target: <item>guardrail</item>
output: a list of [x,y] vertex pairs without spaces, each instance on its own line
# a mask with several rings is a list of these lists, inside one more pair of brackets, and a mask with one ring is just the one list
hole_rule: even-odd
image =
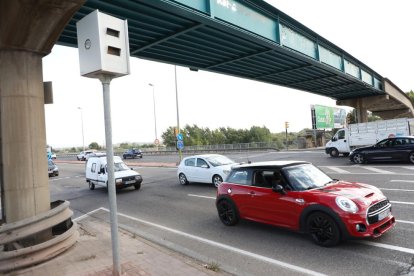
[[[40,263],[50,259],[61,253],[75,244],[79,235],[77,229],[76,223],[71,221],[71,217],[73,213],[69,208],[69,201],[56,201],[51,203],[51,210],[26,219],[12,223],[4,224],[0,226],[0,244],[4,250],[0,252],[0,273],[6,273],[18,269]],[[46,240],[33,245],[25,245],[25,240],[30,239],[38,234],[50,229],[50,237]]]
[[[251,143],[229,144],[207,145],[200,145],[184,147],[183,151],[182,149],[183,154],[206,153],[215,153],[238,152],[254,151],[267,150],[280,150],[280,148],[276,142],[258,142],[256,143]],[[142,149],[143,155],[172,155],[177,154],[177,149],[174,147],[161,147],[155,148],[148,148]],[[58,154],[58,158],[71,159],[76,159],[77,153],[69,153],[65,154]],[[114,155],[122,157],[123,151],[115,151]]]

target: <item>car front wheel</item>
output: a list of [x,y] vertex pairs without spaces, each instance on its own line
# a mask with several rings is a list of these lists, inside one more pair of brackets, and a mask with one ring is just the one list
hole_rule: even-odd
[[352,159],[354,163],[359,164],[363,164],[365,161],[363,155],[360,153],[356,153],[353,157]]
[[411,152],[409,155],[409,161],[414,164],[414,152]]
[[223,181],[222,177],[218,175],[214,175],[212,179],[212,183],[213,183],[215,187],[218,187]]
[[330,150],[330,156],[333,157],[338,157],[339,155],[339,151],[335,148],[334,148]]
[[134,186],[135,190],[139,190],[141,187],[141,183],[139,184],[135,184]]
[[222,223],[227,226],[232,226],[238,223],[239,219],[239,217],[237,209],[233,202],[229,200],[223,199],[224,200],[220,200],[217,204],[217,208],[219,217]]
[[187,185],[189,183],[186,177],[183,173],[180,173],[179,176],[179,181],[181,185]]
[[314,242],[320,246],[329,247],[337,245],[340,241],[341,235],[340,231],[335,221],[328,215],[324,213],[320,212],[312,213],[307,220],[307,226],[308,232],[312,237]]

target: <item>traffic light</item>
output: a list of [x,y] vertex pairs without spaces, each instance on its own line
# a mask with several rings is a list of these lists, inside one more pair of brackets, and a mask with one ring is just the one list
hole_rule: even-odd
[[285,124],[285,129],[289,128],[289,122],[286,121]]

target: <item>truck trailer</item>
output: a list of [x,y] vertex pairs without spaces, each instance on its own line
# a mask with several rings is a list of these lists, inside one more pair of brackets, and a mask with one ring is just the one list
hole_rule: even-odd
[[362,123],[351,124],[345,128],[339,129],[329,142],[325,145],[325,153],[335,158],[341,154],[348,156],[351,150],[358,147],[372,145],[382,140],[390,137],[409,136],[414,134],[414,118],[400,118],[398,119],[384,120]]

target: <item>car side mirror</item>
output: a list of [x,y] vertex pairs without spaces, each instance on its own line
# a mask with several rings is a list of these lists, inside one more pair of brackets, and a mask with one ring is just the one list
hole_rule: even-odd
[[200,167],[203,168],[209,168],[209,166],[205,164],[204,164]]
[[332,137],[331,141],[332,140],[333,141],[337,141],[337,138],[336,137]]
[[276,185],[272,188],[273,191],[279,193],[283,195],[287,193],[286,192],[283,187],[282,185],[278,184]]
[[101,168],[99,172],[101,174],[105,174],[105,169],[103,168]]

